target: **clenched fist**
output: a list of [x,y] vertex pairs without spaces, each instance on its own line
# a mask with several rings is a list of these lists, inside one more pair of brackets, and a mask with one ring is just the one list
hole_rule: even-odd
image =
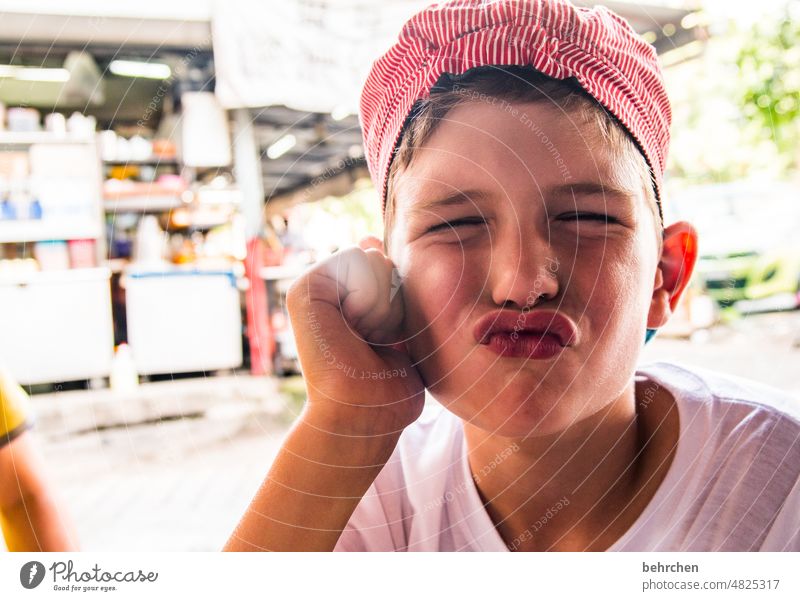
[[308,392],[307,411],[317,425],[330,428],[335,432],[355,436],[372,436],[398,434],[418,417],[424,404],[424,384],[405,351],[403,340],[403,297],[398,274],[392,261],[384,255],[380,241],[370,237],[362,240],[358,247],[345,248],[313,266],[293,283],[287,295],[287,306],[297,344],[300,361]]

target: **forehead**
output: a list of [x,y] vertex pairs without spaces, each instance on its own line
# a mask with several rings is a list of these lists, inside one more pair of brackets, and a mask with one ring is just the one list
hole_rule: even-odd
[[624,148],[604,133],[599,119],[586,109],[565,110],[559,106],[548,102],[481,102],[465,102],[449,111],[422,146],[414,149],[412,162],[396,176],[393,196],[399,210],[408,209],[430,197],[471,189],[478,189],[505,196],[516,194],[540,197],[549,192],[586,184],[611,192],[617,191],[634,196],[640,195],[641,189],[632,160]]

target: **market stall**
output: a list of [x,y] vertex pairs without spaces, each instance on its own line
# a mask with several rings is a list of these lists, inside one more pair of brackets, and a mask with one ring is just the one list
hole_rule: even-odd
[[235,171],[229,113],[217,103],[213,90],[213,68],[208,50],[136,47],[120,59],[106,47],[77,49],[73,44],[58,45],[44,53],[36,44],[15,51],[0,44],[0,87],[0,307],[0,359],[23,385],[81,380],[100,386],[112,373],[129,372],[123,380],[146,376],[236,369],[244,363],[242,301],[248,283],[244,275],[246,235],[242,212],[242,194]]

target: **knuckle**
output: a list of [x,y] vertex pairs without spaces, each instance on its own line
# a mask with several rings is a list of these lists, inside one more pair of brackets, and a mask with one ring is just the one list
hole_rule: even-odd
[[286,296],[286,305],[287,309],[290,313],[295,311],[300,300],[305,280],[306,282],[307,276],[303,275],[294,280],[287,289]]

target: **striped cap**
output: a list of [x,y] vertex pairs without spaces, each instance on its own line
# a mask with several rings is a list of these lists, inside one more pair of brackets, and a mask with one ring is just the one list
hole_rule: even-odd
[[656,196],[659,201],[670,136],[671,110],[654,48],[643,40],[624,19],[602,6],[590,9],[575,6],[564,0],[452,0],[430,6],[414,16],[405,24],[396,43],[374,63],[363,88],[360,104],[360,117],[368,166],[376,189],[381,191],[382,207],[385,211],[387,174],[406,120],[416,101],[429,96],[431,88],[443,73],[459,75],[472,68],[489,65],[508,66],[530,66],[548,76],[558,79],[574,77],[585,90],[619,120],[632,136],[643,153],[652,171]]

